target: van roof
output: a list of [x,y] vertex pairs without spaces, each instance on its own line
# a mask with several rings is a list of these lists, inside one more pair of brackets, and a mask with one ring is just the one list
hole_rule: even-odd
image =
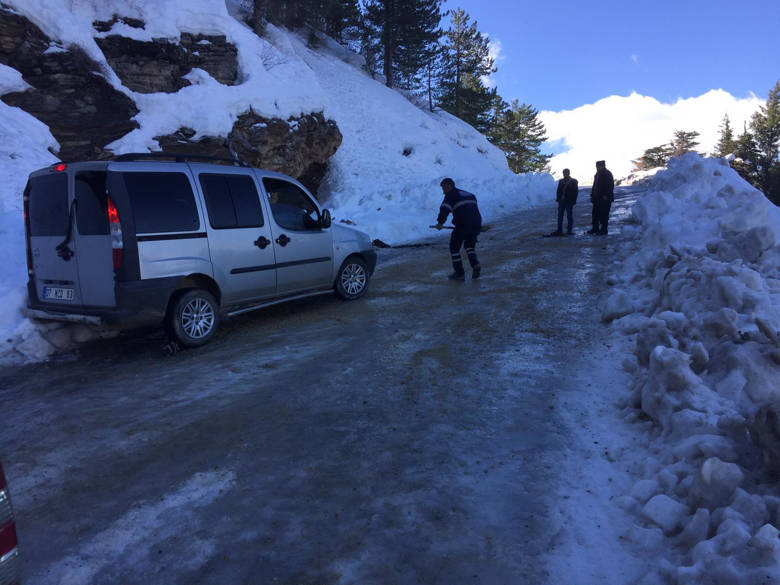
[[[236,163],[229,159],[220,159],[211,157],[170,154],[162,156],[152,156],[148,158],[142,154],[130,156],[121,155],[110,159],[89,161],[72,161],[56,162],[49,166],[38,169],[30,173],[30,177],[57,172],[61,172],[69,169],[98,171],[107,170],[109,166],[116,169],[134,166],[163,165],[168,168],[175,165],[196,165],[201,168],[210,167],[216,170],[219,169],[230,168],[226,163]],[[275,178],[300,183],[296,179],[283,173],[242,164],[232,167],[249,169],[260,172],[263,177]],[[154,155],[158,153],[148,153]]]

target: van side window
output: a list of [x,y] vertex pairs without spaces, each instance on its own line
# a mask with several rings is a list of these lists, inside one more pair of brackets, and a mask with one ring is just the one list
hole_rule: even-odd
[[63,236],[67,233],[69,217],[67,181],[67,176],[64,172],[51,175],[45,175],[31,178],[29,182],[28,201],[28,208],[31,236]]
[[268,196],[272,213],[275,221],[280,227],[293,230],[321,230],[319,214],[316,206],[305,192],[295,185],[284,180],[267,178],[262,180]]
[[206,203],[210,224],[215,229],[258,227],[264,225],[262,211],[256,187],[251,177],[245,175],[227,174],[205,174],[199,174],[199,179]]
[[76,212],[78,233],[82,235],[109,235],[109,225],[107,213],[106,184],[106,172],[78,172],[75,177],[75,196],[78,203]]
[[198,214],[191,185],[186,175],[182,173],[166,172],[122,172],[135,221],[137,234],[152,233],[196,231],[199,227]]

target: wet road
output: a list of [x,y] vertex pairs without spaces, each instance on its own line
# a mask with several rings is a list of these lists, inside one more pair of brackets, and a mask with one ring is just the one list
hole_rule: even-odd
[[[196,583],[363,584],[546,583],[551,579],[541,557],[555,539],[546,516],[558,477],[555,462],[571,438],[565,423],[557,418],[555,405],[578,388],[569,371],[571,358],[606,335],[593,306],[606,287],[599,271],[609,264],[620,230],[619,221],[608,237],[539,238],[555,226],[555,209],[550,205],[492,223],[478,246],[484,277],[462,283],[448,281],[447,233],[437,234],[424,246],[380,250],[378,269],[366,298],[349,304],[327,296],[271,308],[226,322],[211,345],[168,357],[160,350],[165,340],[157,334],[134,334],[92,345],[43,365],[0,369],[0,452],[16,504],[25,583]],[[575,233],[589,228],[590,204],[583,193],[575,211]],[[612,216],[625,216],[625,200],[619,200]]]

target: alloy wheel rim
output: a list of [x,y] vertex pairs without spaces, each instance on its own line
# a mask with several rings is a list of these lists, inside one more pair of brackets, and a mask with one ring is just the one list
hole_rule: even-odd
[[190,337],[194,339],[201,339],[210,333],[213,327],[215,316],[213,308],[209,302],[202,298],[196,298],[189,301],[182,311],[181,321],[184,332]]
[[366,273],[362,266],[358,264],[350,264],[345,269],[342,274],[341,282],[344,289],[349,295],[355,295],[360,293],[366,285]]

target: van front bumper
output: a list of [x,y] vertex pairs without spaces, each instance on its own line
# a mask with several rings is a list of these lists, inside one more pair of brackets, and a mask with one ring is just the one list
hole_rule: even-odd
[[373,249],[363,250],[360,253],[364,259],[368,267],[369,275],[373,275],[377,262],[377,252]]

